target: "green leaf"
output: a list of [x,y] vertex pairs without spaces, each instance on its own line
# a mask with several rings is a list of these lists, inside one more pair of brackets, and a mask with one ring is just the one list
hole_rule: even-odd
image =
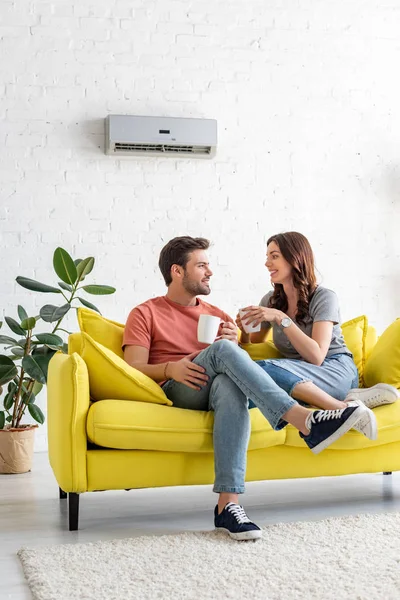
[[40,408],[35,404],[28,404],[28,408],[29,412],[35,421],[36,421],[40,424],[44,423],[45,419],[44,415]]
[[40,316],[44,321],[48,322],[52,322],[60,320],[70,309],[71,305],[68,303],[60,307],[52,305],[47,305],[43,306],[40,310]]
[[75,266],[78,267],[79,263],[82,262],[82,259],[78,258],[79,259],[75,259],[74,262]]
[[6,336],[0,335],[0,344],[9,345],[13,345],[11,344],[19,343],[15,339],[8,336]]
[[25,332],[21,327],[15,320],[11,318],[6,316],[5,320],[9,328],[16,334],[26,336]]
[[5,413],[4,411],[0,411],[0,429],[4,429],[5,423]]
[[17,283],[28,290],[46,293],[61,293],[61,290],[52,286],[47,285],[28,278],[18,276],[16,279]]
[[17,309],[18,315],[21,321],[28,318],[28,315],[24,308],[20,305],[18,305]]
[[3,355],[0,355],[0,385],[7,383],[17,376],[18,372],[13,360]]
[[72,292],[72,286],[61,281],[59,281],[58,284],[61,288],[67,291]]
[[43,388],[43,384],[40,383],[36,381],[35,382],[33,386],[32,391],[35,395],[35,397],[38,395]]
[[84,306],[101,314],[100,310],[94,305],[86,300],[80,297],[77,297],[77,298]]
[[12,415],[10,415],[6,417],[6,421],[9,423],[13,422],[12,421],[12,417],[13,419]]
[[79,262],[78,266],[77,264],[77,271],[79,280],[83,280],[92,270],[94,266],[95,261],[94,257],[89,257]]
[[75,265],[73,260],[66,250],[59,247],[54,251],[53,262],[54,269],[61,280],[68,284],[73,285],[77,278],[77,269]]
[[29,317],[31,318],[27,318],[22,321],[21,324],[22,329],[27,330],[31,330],[35,327],[36,323],[36,319],[33,317]]
[[38,334],[35,334],[35,336],[41,344],[51,344],[56,346],[64,344],[63,343],[63,339],[57,335],[49,333],[42,333]]
[[14,403],[14,392],[12,391],[7,393],[4,399],[3,404],[5,410],[8,411],[10,410]]
[[35,400],[35,396],[33,392],[25,392],[22,396],[22,400],[24,403],[25,404],[34,404]]
[[7,389],[8,392],[15,391],[17,388],[17,384],[13,381],[12,381],[8,384]]
[[104,285],[87,285],[82,287],[86,292],[91,294],[98,295],[104,295],[113,294],[116,290],[116,288],[110,286]]
[[25,352],[22,348],[18,347],[12,347],[11,350],[12,354],[19,358],[21,358],[24,356]]
[[27,356],[22,359],[22,366],[26,373],[32,378],[41,383],[46,383],[46,377],[44,371],[39,363],[38,358],[39,357]]
[[44,347],[39,348],[35,351],[33,355],[35,360],[40,367],[44,374],[47,381],[48,366],[49,362],[56,352],[55,350],[51,349],[46,346],[42,346]]

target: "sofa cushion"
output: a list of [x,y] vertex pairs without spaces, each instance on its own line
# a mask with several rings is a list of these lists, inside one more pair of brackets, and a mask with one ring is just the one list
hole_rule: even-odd
[[135,400],[146,403],[164,404],[171,406],[172,402],[167,397],[160,386],[147,376],[130,366],[121,358],[107,348],[93,340],[89,335],[82,333],[80,354],[86,364],[88,371],[91,397],[95,400],[102,400],[108,398],[114,398],[122,400]]
[[368,321],[366,316],[362,315],[344,323],[341,326],[344,339],[347,346],[353,355],[354,361],[357,367],[359,375],[359,386],[364,388],[364,368],[365,364],[367,343]]
[[[190,452],[213,452],[213,412],[190,410],[145,403],[109,399],[94,403],[89,410],[87,421],[87,434],[90,441],[100,446],[117,449],[124,449]],[[250,415],[252,431],[248,450],[253,450],[283,444],[286,435],[284,430],[274,431],[258,409],[250,409]]]
[[[331,445],[327,450],[345,450],[369,448],[380,446],[400,441],[400,401],[391,404],[378,407],[373,411],[377,420],[378,433],[377,440],[373,441],[353,429],[348,432]],[[289,424],[286,428],[286,436],[285,445],[295,447],[308,448],[303,439],[299,436],[298,430]]]
[[120,357],[123,358],[122,343],[124,328],[122,324],[105,318],[97,313],[91,310],[79,308],[77,312],[79,326],[81,331],[87,334],[95,341],[101,344],[105,347],[111,350]]
[[396,319],[383,333],[379,338],[368,359],[365,366],[365,380],[366,386],[370,387],[380,382],[387,383],[400,390],[400,319]]

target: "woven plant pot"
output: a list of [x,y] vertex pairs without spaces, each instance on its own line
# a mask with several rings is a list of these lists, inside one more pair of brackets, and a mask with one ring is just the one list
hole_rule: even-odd
[[31,470],[34,445],[34,436],[37,425],[28,425],[17,428],[0,429],[0,474],[17,474],[27,472]]

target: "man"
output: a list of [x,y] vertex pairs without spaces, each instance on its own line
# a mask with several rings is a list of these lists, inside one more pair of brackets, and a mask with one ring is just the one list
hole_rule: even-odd
[[[236,325],[226,313],[197,297],[210,294],[210,279],[212,275],[206,251],[209,247],[208,239],[185,236],[172,239],[162,250],[159,259],[159,266],[168,289],[166,295],[148,300],[131,311],[126,324],[123,344],[125,361],[161,384],[164,391],[175,407],[214,411],[214,430],[213,434],[215,473],[214,491],[220,495],[214,514],[215,527],[226,530],[235,540],[261,538],[261,529],[248,518],[243,508],[238,503],[238,494],[244,493],[247,448],[250,434],[248,399],[252,400],[275,429],[280,429],[289,422],[297,428],[308,445],[316,454],[335,441],[363,417],[368,419],[368,409],[360,403],[354,402],[345,409],[328,411],[320,410],[313,412],[300,405],[284,391],[238,346]],[[200,314],[209,314],[220,317],[222,322],[217,340],[208,347],[197,341],[197,325]]]

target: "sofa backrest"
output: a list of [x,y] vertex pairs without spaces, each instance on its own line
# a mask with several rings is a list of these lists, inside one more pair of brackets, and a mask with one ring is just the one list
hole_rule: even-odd
[[[377,334],[375,328],[369,325],[367,317],[362,315],[342,324],[342,331],[347,346],[354,356],[354,360],[359,372],[359,386],[364,387],[364,370],[366,361],[377,341]],[[91,310],[80,308],[78,312],[78,321],[81,331],[87,334],[96,341],[112,351],[120,357],[123,357],[122,344],[124,328],[123,324],[108,319]],[[247,344],[243,346],[253,360],[257,360],[280,357],[280,355],[272,341],[272,336],[270,331],[267,343],[259,344]],[[81,340],[79,334],[72,334],[69,338],[69,354],[75,351],[79,352]]]

